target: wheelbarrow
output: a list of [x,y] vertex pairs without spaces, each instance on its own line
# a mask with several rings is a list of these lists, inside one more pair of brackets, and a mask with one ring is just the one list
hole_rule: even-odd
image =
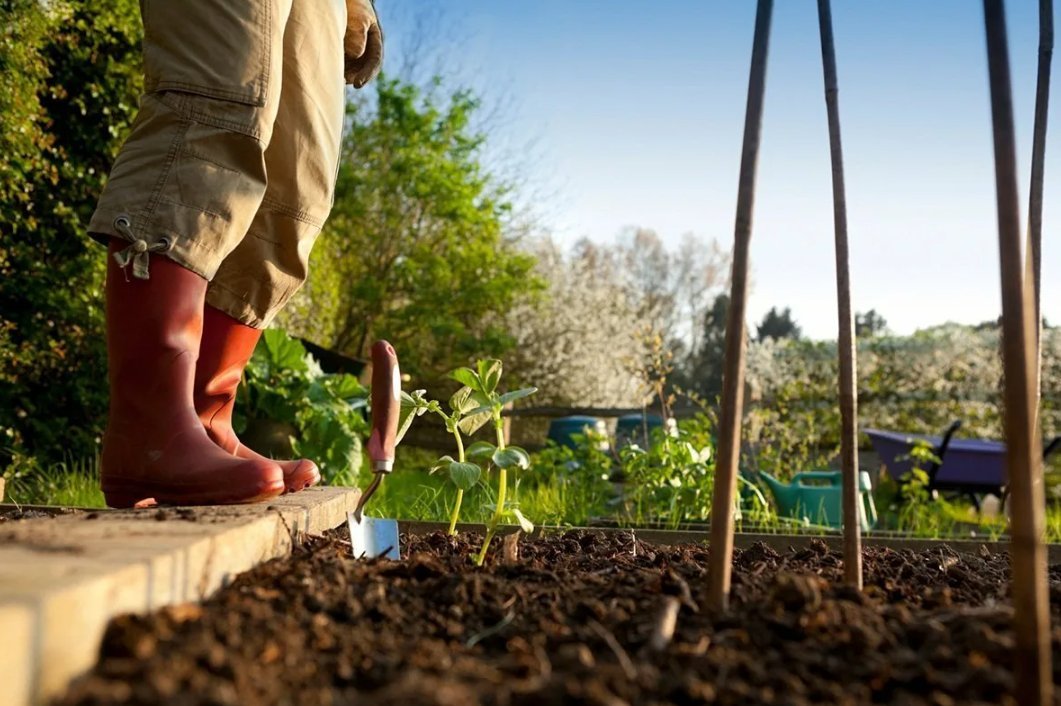
[[[926,464],[924,470],[928,476],[930,492],[954,492],[968,497],[979,511],[981,496],[992,494],[1004,501],[1007,488],[1005,461],[1006,445],[1000,441],[981,439],[958,439],[953,437],[961,427],[961,421],[955,421],[948,426],[941,436],[910,434],[869,428],[864,429],[888,474],[900,484],[916,464],[909,454],[917,442],[930,444],[938,460]],[[1043,448],[1044,461],[1061,446],[1061,435],[1049,441]]]
[[[836,528],[841,528],[843,519],[842,502],[842,471],[814,471],[797,473],[789,483],[782,482],[765,472],[760,471],[758,475],[771,490],[775,498],[780,516],[796,518],[815,524]],[[859,474],[860,524],[863,531],[868,531],[876,525],[878,517],[872,495],[872,484],[868,473],[862,470]]]

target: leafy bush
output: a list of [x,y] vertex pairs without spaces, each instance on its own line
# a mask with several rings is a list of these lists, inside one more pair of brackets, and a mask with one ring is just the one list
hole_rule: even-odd
[[587,428],[584,434],[572,434],[571,438],[574,446],[560,445],[549,439],[545,448],[533,455],[532,460],[533,477],[551,481],[552,477],[576,473],[583,477],[607,480],[612,476],[615,461],[610,451],[610,440],[606,435]]
[[311,459],[317,463],[326,482],[333,484],[354,485],[362,463],[363,438],[368,436],[369,426],[364,413],[368,400],[368,392],[352,374],[325,374],[300,342],[281,330],[271,329],[263,332],[262,339],[246,369],[246,384],[241,389],[236,418],[236,429],[244,433],[243,440],[260,452],[278,456],[290,454]]
[[[682,522],[710,521],[715,472],[715,422],[708,413],[702,412],[673,426],[651,430],[648,445],[628,444],[614,451],[610,440],[595,433],[575,435],[573,447],[551,444],[531,458],[531,484],[561,483],[567,497],[595,508],[602,508],[613,500],[610,478],[620,479],[623,484],[623,497],[614,499],[622,505],[613,510],[619,521],[637,524],[656,523],[677,526]],[[741,492],[735,512],[738,519],[748,513],[756,521],[770,520],[770,510],[763,495],[747,481],[741,479]]]
[[574,448],[549,441],[544,449],[531,455],[531,470],[525,477],[521,490],[533,492],[540,503],[548,498],[557,509],[552,512],[553,521],[562,521],[583,526],[593,519],[598,519],[613,511],[618,498],[612,483],[614,459],[610,453],[607,436],[589,430],[585,435],[573,434]]
[[0,290],[0,466],[49,468],[64,461],[64,455],[89,458],[98,452],[107,399],[101,284],[105,252],[87,238],[84,230],[113,158],[133,118],[141,89],[140,64],[141,27],[137,0],[115,0],[103,3],[80,0],[13,0],[3,3],[4,28],[0,32],[0,70],[6,81],[0,100]]
[[673,429],[660,428],[652,430],[648,447],[631,444],[619,450],[621,472],[625,480],[634,517],[640,521],[662,521],[674,526],[683,521],[704,521],[710,518],[715,472],[715,459],[712,421],[702,413]]
[[930,478],[927,468],[933,464],[941,462],[932,445],[924,440],[916,440],[909,453],[901,458],[913,460],[913,467],[900,481],[892,504],[888,507],[895,515],[896,528],[902,531],[914,532],[931,536],[942,536],[952,532],[954,521],[950,516],[953,510],[951,505],[942,494],[936,494],[929,490]]

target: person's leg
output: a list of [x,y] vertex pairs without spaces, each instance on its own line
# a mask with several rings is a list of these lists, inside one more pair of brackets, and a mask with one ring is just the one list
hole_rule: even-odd
[[285,28],[282,90],[271,143],[265,154],[265,167],[269,177],[264,197],[245,236],[220,265],[208,288],[207,303],[247,326],[265,328],[307,278],[309,253],[331,209],[340,154],[345,102],[343,44],[345,29],[345,0],[315,0],[311,2],[295,2]]
[[147,252],[134,257],[140,250],[157,251],[211,281],[221,263],[243,239],[266,193],[267,176],[264,154],[270,141],[280,102],[284,32],[293,0],[144,0],[143,7],[145,91],[138,116],[114,166],[88,229],[100,241],[112,237],[128,240],[135,246],[126,253],[134,277],[146,277]]
[[[219,310],[208,305],[205,309],[201,348],[195,371],[194,402],[200,421],[210,437],[218,446],[234,456],[255,460],[264,458],[241,443],[232,426],[232,419],[238,386],[256,345],[261,336],[262,330],[241,323]],[[275,461],[283,471],[286,492],[298,492],[319,482],[320,474],[316,464],[306,459]]]
[[266,192],[265,154],[280,101],[283,32],[293,0],[147,0],[141,4],[145,28],[144,52],[146,93],[132,131],[116,161],[88,230],[99,240],[110,243],[106,292],[111,401],[102,459],[102,485],[110,506],[127,506],[150,498],[167,503],[243,502],[277,495],[284,489],[282,469],[265,459],[241,459],[227,454],[210,439],[195,412],[193,397],[195,362],[199,355],[207,281],[242,239]]
[[[264,197],[245,238],[221,264],[207,291],[207,323],[196,381],[196,408],[211,437],[225,448],[242,457],[252,458],[258,455],[239,443],[231,424],[236,387],[261,332],[307,278],[310,250],[331,208],[340,151],[345,98],[343,48],[346,19],[345,0],[320,0],[295,3],[285,28],[283,76],[280,103],[271,141],[264,158],[269,179]],[[319,481],[319,473],[312,461],[283,461],[288,492],[299,490]]]
[[[101,485],[109,507],[131,507],[149,500],[166,504],[207,504],[249,502],[278,495],[284,490],[283,473],[277,465],[263,459],[240,459],[226,453],[209,438],[192,406],[192,386],[202,327],[206,280],[169,259],[155,258],[149,280],[127,278],[116,262],[108,262],[106,304],[109,375],[111,393],[108,424],[103,441]],[[113,255],[125,247],[124,241],[113,239],[109,251]]]

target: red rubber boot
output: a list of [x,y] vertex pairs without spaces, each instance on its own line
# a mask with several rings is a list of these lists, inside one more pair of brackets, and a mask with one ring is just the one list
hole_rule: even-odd
[[127,278],[112,256],[129,245],[120,239],[110,240],[106,293],[106,307],[110,392],[109,422],[103,440],[101,484],[108,506],[120,508],[146,504],[152,499],[158,503],[179,505],[248,503],[277,496],[284,490],[283,472],[278,465],[265,459],[240,459],[226,453],[209,438],[196,413],[193,402],[193,386],[202,330],[206,280],[163,256],[151,257],[149,279]]
[[[242,444],[231,426],[237,388],[245,368],[261,335],[261,330],[246,325],[210,306],[206,306],[200,355],[196,366],[194,396],[195,409],[210,438],[224,450],[240,458],[265,461],[265,458]],[[274,461],[283,469],[286,492],[297,492],[320,482],[320,473],[315,463],[306,459]]]

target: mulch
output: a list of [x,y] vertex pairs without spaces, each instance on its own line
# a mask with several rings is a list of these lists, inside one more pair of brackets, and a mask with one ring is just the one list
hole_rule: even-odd
[[[574,532],[519,543],[515,557],[497,542],[483,569],[469,563],[480,536],[403,536],[403,561],[354,561],[341,531],[307,541],[291,558],[269,562],[241,576],[204,604],[172,607],[147,616],[125,616],[112,621],[103,640],[99,663],[58,702],[64,704],[425,704],[442,706],[576,704],[615,706],[623,704],[1003,704],[1014,703],[1012,610],[1008,592],[1009,561],[1002,554],[959,555],[944,547],[922,552],[867,549],[864,557],[866,589],[861,593],[841,585],[842,561],[821,542],[781,554],[761,544],[736,553],[730,611],[717,615],[706,607],[708,549],[698,545],[650,546],[627,535]],[[1055,684],[1061,680],[1061,569],[1050,571]],[[677,612],[673,636],[668,639],[664,623]]]

